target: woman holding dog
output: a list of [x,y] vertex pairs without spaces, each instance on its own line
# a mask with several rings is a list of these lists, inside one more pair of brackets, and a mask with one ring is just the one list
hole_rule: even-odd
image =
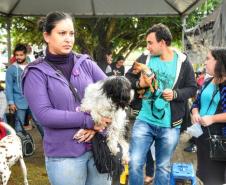
[[226,133],[224,131],[226,128],[226,48],[216,48],[211,50],[210,50],[205,61],[206,69],[207,73],[213,77],[206,79],[192,107],[192,122],[197,123],[202,125],[202,129],[204,133],[197,139],[197,176],[202,180],[205,185],[220,185],[226,183],[226,161],[217,161],[211,160],[209,154],[210,154],[209,137],[209,130],[212,135],[220,135],[226,137]]
[[[40,22],[40,27],[43,33],[44,40],[47,44],[46,54],[45,58],[40,58],[28,65],[23,76],[23,90],[26,98],[32,111],[35,115],[38,121],[42,124],[45,133],[44,140],[44,147],[46,166],[49,179],[52,185],[110,185],[111,181],[106,174],[100,174],[95,167],[91,147],[89,142],[93,137],[96,131],[100,131],[104,129],[111,120],[107,118],[103,118],[99,127],[94,127],[94,123],[89,113],[79,112],[80,102],[84,95],[85,88],[90,84],[106,78],[106,76],[98,66],[94,63],[90,57],[86,55],[74,54],[72,50],[74,43],[74,29],[72,17],[66,13],[60,12],[52,12],[47,15],[44,20]],[[78,130],[80,130],[75,137],[74,136]]]

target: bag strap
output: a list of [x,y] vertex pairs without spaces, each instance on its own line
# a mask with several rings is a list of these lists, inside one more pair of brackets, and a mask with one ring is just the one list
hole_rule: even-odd
[[207,129],[210,140],[211,138],[212,140],[212,136],[208,125]]
[[[152,100],[151,105],[152,112],[151,110],[152,114],[152,115],[155,119],[162,120],[164,118],[165,114],[165,110],[163,108],[164,113],[163,111],[162,117],[161,115],[160,117],[154,113],[153,109],[154,107],[153,106],[154,102]],[[156,109],[160,112],[161,110]]]
[[[81,102],[81,98],[77,92],[77,90],[67,78],[63,75],[62,71],[61,71],[54,66],[51,62],[46,59],[45,61],[57,72],[63,76],[67,81],[70,89],[76,101],[76,98],[79,102],[80,104]],[[87,58],[89,58],[89,56],[85,54],[86,55],[82,55],[76,62],[73,68],[77,69],[83,61]]]

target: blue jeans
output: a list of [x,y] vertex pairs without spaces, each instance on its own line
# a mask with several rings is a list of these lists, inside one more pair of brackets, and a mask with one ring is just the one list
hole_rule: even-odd
[[131,141],[130,146],[129,178],[130,185],[143,185],[144,183],[143,171],[143,167],[146,161],[146,157],[151,145],[155,140],[156,164],[156,170],[154,182],[154,185],[168,185],[170,180],[170,160],[174,152],[179,139],[180,128],[165,128],[149,124],[146,122],[140,120],[136,120],[133,128]]
[[22,131],[21,125],[24,125],[25,121],[25,118],[27,109],[17,109],[17,111],[15,113],[15,128],[16,132]]
[[79,157],[64,158],[60,157],[46,157],[45,159],[46,163],[46,167],[48,175],[51,185],[111,185],[111,179],[109,179],[107,174],[100,174],[97,170],[94,164],[94,161],[92,152],[86,152],[86,153]]
[[42,127],[37,121],[37,120],[34,115],[31,111],[30,109],[17,109],[17,111],[15,113],[15,128],[16,132],[22,131],[21,125],[23,126],[26,120],[25,121],[26,115],[26,114],[30,114],[32,116],[32,120],[33,118],[35,125],[36,123],[37,128],[39,131],[42,138],[43,138],[44,134],[43,128]]

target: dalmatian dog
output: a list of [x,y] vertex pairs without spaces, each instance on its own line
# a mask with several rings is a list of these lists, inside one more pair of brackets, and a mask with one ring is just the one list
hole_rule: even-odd
[[11,170],[10,169],[13,165],[19,161],[23,173],[24,179],[24,185],[28,185],[27,175],[27,171],[24,160],[23,159],[22,146],[20,138],[17,136],[15,131],[12,127],[7,124],[3,122],[0,122],[0,126],[5,128],[6,130],[10,132],[11,133],[0,140],[0,185],[7,185],[9,179],[11,174]]

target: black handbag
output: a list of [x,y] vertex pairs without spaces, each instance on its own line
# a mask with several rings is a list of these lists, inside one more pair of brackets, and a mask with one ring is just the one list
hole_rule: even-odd
[[116,156],[112,154],[108,146],[107,145],[106,137],[105,137],[99,133],[96,133],[92,140],[92,148],[94,160],[95,165],[99,173],[108,173],[112,178],[113,174],[115,176],[119,176],[122,172],[124,168],[122,164],[122,150],[120,146],[120,151]]
[[226,161],[226,137],[221,135],[211,135],[210,130],[211,129],[207,128],[209,136],[210,153],[209,154],[211,160],[220,161]]

